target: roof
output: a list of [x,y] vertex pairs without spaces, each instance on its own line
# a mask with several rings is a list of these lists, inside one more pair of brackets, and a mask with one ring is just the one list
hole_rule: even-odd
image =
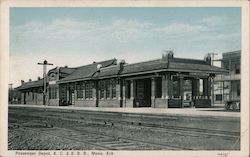
[[61,67],[59,68],[60,76],[60,77],[64,78],[65,77],[72,73],[77,69],[75,68]]
[[[129,76],[142,74],[146,74],[165,71],[191,72],[203,72],[211,74],[219,74],[228,73],[228,71],[224,69],[214,66],[210,65],[210,62],[203,60],[192,59],[174,58],[170,58],[167,60],[157,59],[148,61],[130,64],[124,64],[121,67],[119,63],[118,65],[116,59],[112,59],[104,61],[92,63],[92,64],[82,66],[74,68],[70,68],[64,67],[59,68],[60,72],[60,76],[61,75],[65,77],[56,82],[58,83],[64,83],[80,81],[94,79],[101,79],[120,76]],[[28,82],[18,88],[23,89],[34,87],[38,87],[43,85],[43,79],[38,81]],[[99,70],[97,67],[98,64],[101,64],[102,66]],[[56,69],[52,69],[52,71]]]
[[219,67],[213,66],[208,63],[205,62],[207,61],[201,60],[186,59],[178,58],[174,58],[174,59],[170,61],[168,66],[167,71],[172,71],[189,72],[198,72],[215,73],[213,74],[220,73],[228,73],[228,71]]
[[[31,88],[42,87],[43,85],[43,79],[44,81],[43,77],[42,79],[34,81],[27,82],[23,82],[25,83],[20,86],[16,88],[19,90],[21,90]],[[72,73],[75,69],[76,68],[61,67],[59,68],[60,74],[61,77],[65,77]],[[52,72],[56,72],[58,68],[59,67],[55,67],[55,68],[49,70],[48,74]]]
[[165,61],[160,60],[162,59],[157,59],[155,60],[154,60],[142,62],[131,64],[129,64],[125,65],[123,71],[122,70],[121,75],[124,75],[136,73],[145,72],[150,73],[150,72],[159,70],[162,71],[166,70],[166,69],[168,65],[169,64]]
[[121,73],[121,75],[136,75],[140,73],[148,73],[164,71],[169,71],[188,72],[197,72],[216,73],[227,73],[227,70],[214,66],[210,65],[210,64],[203,60],[186,59],[180,58],[173,58],[168,61],[169,62],[159,59],[149,61],[131,64],[126,65]]
[[[212,74],[227,73],[227,70],[214,66],[210,65],[210,63],[209,63],[204,60],[188,59],[178,58],[173,58],[168,61],[163,61],[162,59],[158,59],[130,64],[125,64],[122,69],[121,69],[120,65],[112,64],[112,60],[101,62],[80,67],[67,77],[57,82],[59,83],[63,83],[70,82],[87,80],[92,79],[101,79],[119,76],[130,76],[134,75],[151,73],[165,71],[191,72],[204,72]],[[99,71],[97,68],[97,64],[101,64],[103,65],[101,69]]]
[[21,90],[29,88],[42,87],[43,85],[43,79],[44,81],[43,77],[42,79],[34,81],[29,82],[25,82],[25,83],[18,87],[16,88],[19,90]]
[[215,66],[204,64],[194,64],[190,63],[188,64],[182,63],[170,62],[169,66],[167,70],[168,71],[175,71],[188,72],[192,71],[190,72],[198,72],[215,73],[227,73],[227,70],[225,70],[221,68]]
[[99,78],[113,77],[118,75],[120,71],[120,66],[118,65],[113,65],[106,67],[102,68],[93,75],[93,78],[97,78],[101,79]]
[[117,59],[112,59],[108,60],[99,62],[96,62],[92,64],[86,65],[79,67],[77,67],[75,71],[71,74],[68,76],[56,82],[60,83],[64,83],[77,81],[91,79],[98,72],[97,65],[100,64],[103,66],[101,67],[107,67],[116,64]]
[[241,57],[241,50],[236,50],[238,51],[223,52],[222,55],[223,58],[228,58],[237,57]]

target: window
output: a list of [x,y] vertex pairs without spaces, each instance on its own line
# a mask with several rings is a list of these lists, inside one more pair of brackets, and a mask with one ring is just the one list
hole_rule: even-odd
[[94,97],[92,95],[93,83],[89,81],[85,83],[85,97],[86,99]]
[[105,81],[101,80],[103,81],[100,81],[100,98],[103,99],[104,98],[105,88]]
[[235,74],[240,74],[240,65],[239,64],[235,64]]
[[114,79],[111,80],[112,92],[112,98],[115,98],[116,96],[116,80]]
[[222,101],[222,94],[217,94],[215,99],[217,100],[215,101]]
[[237,96],[240,96],[240,83],[238,83],[237,86]]
[[63,85],[65,84],[59,86],[60,88],[60,98],[61,100],[65,100],[66,102],[67,94],[67,85]]
[[80,83],[78,83],[76,87],[77,93],[77,99],[83,98],[83,88],[84,90],[83,86],[84,87],[82,82]]
[[155,82],[156,80],[156,96],[155,94],[156,98],[161,98],[162,94],[162,78],[156,78]]
[[51,86],[50,88],[49,86],[49,99],[56,99],[57,97],[57,88],[55,86]]
[[173,90],[172,90],[174,98],[175,97],[179,97],[179,92],[178,94],[179,90],[178,85],[178,80],[174,79],[173,82]]
[[106,98],[110,98],[110,80],[108,80],[104,83],[106,83]]
[[229,61],[224,61],[226,60],[222,61],[222,68],[229,70]]

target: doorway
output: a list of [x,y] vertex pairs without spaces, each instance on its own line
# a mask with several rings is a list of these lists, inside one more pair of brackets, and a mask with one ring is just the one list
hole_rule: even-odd
[[135,98],[134,108],[135,107],[151,107],[151,79],[139,79],[141,80],[136,80]]

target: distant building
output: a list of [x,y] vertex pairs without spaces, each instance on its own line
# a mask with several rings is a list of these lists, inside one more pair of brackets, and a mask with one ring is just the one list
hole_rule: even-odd
[[[100,62],[94,62],[90,64],[74,68],[63,67],[53,69],[48,72],[46,79],[47,94],[46,97],[46,105],[70,105],[84,107],[141,107],[164,108],[182,108],[187,100],[196,107],[211,107],[211,78],[218,74],[227,73],[227,70],[211,65],[211,58],[208,54],[203,60],[178,58],[174,57],[174,54],[171,50],[162,55],[162,58],[138,63],[128,64],[124,61],[118,61],[117,59],[113,59]],[[22,94],[22,103],[29,104],[42,104],[43,88],[43,81],[41,78],[40,80],[23,83],[19,88]]]
[[241,51],[239,50],[240,51],[227,52],[222,54],[221,65],[222,68],[228,70],[229,72],[229,74],[217,75],[215,78],[214,87],[215,103],[223,103],[228,100],[240,100],[240,96],[241,90],[240,86],[241,86],[240,79],[241,81]]
[[[21,104],[43,105],[44,101],[43,94],[44,78],[37,77],[39,78],[35,81],[32,81],[31,79],[27,82],[23,82],[25,81],[21,80],[21,86],[20,86],[16,88],[20,93],[21,91]],[[53,69],[52,69],[47,73],[48,77],[46,79],[45,77],[46,81],[47,92],[49,92],[49,94],[47,94],[45,98],[46,102],[47,105],[54,106],[58,106],[59,102],[59,88],[57,83],[55,82],[67,76],[73,72],[75,68],[62,67],[58,67]]]

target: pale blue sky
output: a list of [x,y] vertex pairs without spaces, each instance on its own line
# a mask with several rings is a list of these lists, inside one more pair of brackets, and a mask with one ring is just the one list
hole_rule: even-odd
[[[35,64],[45,59],[57,66],[78,66],[90,63],[95,60],[98,61],[113,58],[124,59],[129,63],[152,59],[161,57],[164,50],[173,50],[176,57],[200,58],[201,60],[206,53],[214,52],[219,53],[241,49],[241,12],[240,8],[224,8],[218,7],[214,8],[11,8],[10,13],[10,76],[11,82],[18,85],[21,79],[26,81],[30,78],[35,79],[42,74],[42,67]],[[28,69],[25,72],[21,69]]]

